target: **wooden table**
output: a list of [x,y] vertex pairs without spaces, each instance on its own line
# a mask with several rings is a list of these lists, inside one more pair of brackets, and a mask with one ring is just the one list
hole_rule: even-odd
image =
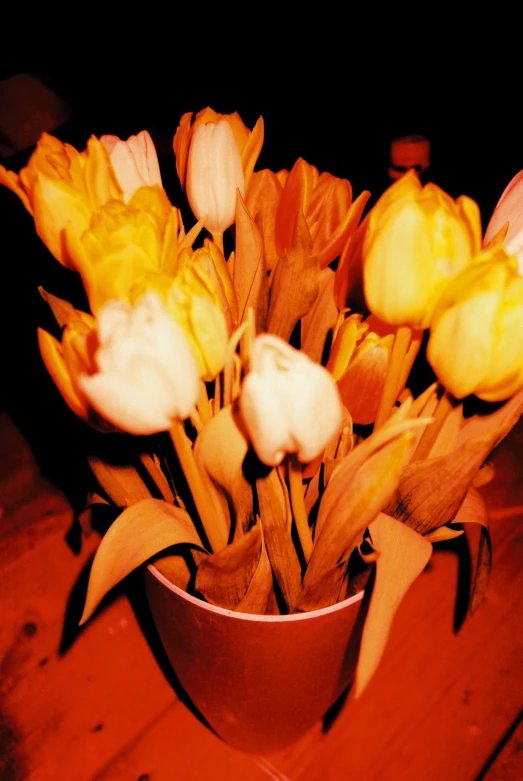
[[523,698],[522,638],[523,556],[523,425],[519,425],[495,453],[496,477],[483,491],[491,512],[494,564],[487,596],[475,615],[454,632],[459,561],[459,543],[439,548],[400,608],[383,661],[360,702],[345,704],[326,732],[320,723],[293,748],[267,757],[243,754],[230,748],[205,728],[173,691],[139,625],[140,607],[121,592],[79,632],[75,627],[85,590],[87,567],[100,538],[95,534],[83,542],[80,553],[71,550],[73,511],[62,493],[41,475],[31,449],[6,413],[0,417],[0,630],[0,780],[7,781],[183,781],[195,779],[325,781],[356,779],[363,781],[507,781],[523,779],[521,709]]

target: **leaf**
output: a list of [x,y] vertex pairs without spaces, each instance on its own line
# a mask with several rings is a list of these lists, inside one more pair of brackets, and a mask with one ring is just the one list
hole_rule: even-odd
[[280,257],[272,274],[267,325],[267,331],[274,334],[288,342],[298,321],[308,313],[317,298],[319,291],[320,269],[318,258],[312,254],[312,242],[306,220],[301,210],[299,210],[291,248]]
[[95,492],[91,492],[88,497],[85,507],[78,515],[78,521],[85,537],[88,538],[92,532],[93,528],[92,521],[92,516],[93,508],[100,505],[111,506],[106,498]]
[[[239,538],[219,552],[203,559],[198,568],[195,585],[196,589],[210,603],[233,611],[245,598],[258,569],[262,552],[262,536],[261,527],[259,523],[254,526],[243,536]],[[266,606],[268,595],[272,589],[272,571],[269,579],[257,580],[251,598],[255,597],[254,601],[262,602]],[[265,589],[265,593],[260,595],[254,593],[260,586]],[[244,607],[249,605],[246,600]],[[257,600],[258,595],[263,598]]]
[[463,530],[453,529],[449,526],[442,526],[424,535],[424,538],[428,541],[432,543],[440,542],[445,541],[456,538],[463,535]]
[[124,510],[116,519],[105,534],[96,552],[90,574],[85,607],[80,621],[80,625],[86,622],[108,591],[135,569],[164,549],[179,544],[189,544],[204,551],[199,537],[187,512],[156,499],[149,497]]
[[62,328],[67,325],[70,319],[74,319],[78,316],[75,307],[69,302],[54,295],[47,292],[42,286],[38,286],[38,290],[42,298],[48,303],[59,326]]
[[243,473],[243,464],[249,448],[248,440],[243,430],[238,405],[237,403],[223,408],[212,418],[206,422],[197,436],[194,446],[194,457],[204,480],[220,505],[226,524],[230,526],[229,507],[234,511],[235,534],[241,534],[250,527],[254,520],[252,488]]
[[376,574],[368,611],[364,625],[353,690],[355,698],[360,697],[373,675],[381,659],[390,631],[393,620],[403,598],[412,584],[423,570],[430,558],[433,546],[419,534],[384,513],[380,513],[376,519],[369,527],[372,539],[373,546],[380,554],[376,562]]
[[129,465],[120,465],[107,463],[97,456],[88,456],[89,465],[100,486],[111,500],[119,507],[128,507],[144,499],[152,498],[150,493],[134,467]]
[[243,200],[238,191],[236,206],[236,244],[233,268],[233,280],[238,302],[239,325],[245,320],[249,308],[251,307],[257,315],[256,319],[258,324],[265,318],[260,314],[264,307],[264,303],[261,295],[264,290],[265,272],[263,260],[263,242],[258,228],[248,213]]
[[175,498],[168,481],[162,469],[158,460],[147,453],[140,453],[140,459],[149,476],[153,481],[158,489],[164,500],[170,504],[174,504]]
[[278,469],[272,469],[267,476],[256,480],[256,486],[261,517],[263,525],[265,541],[270,562],[274,575],[282,593],[288,612],[292,611],[296,602],[301,586],[301,569],[298,557],[291,536],[291,529],[292,519],[288,494],[286,486]]
[[277,607],[273,585],[273,575],[264,540],[262,536],[262,542],[259,560],[256,570],[245,595],[235,608],[235,612],[239,612],[263,615],[273,614],[278,612],[273,606]]
[[492,448],[493,434],[490,432],[482,436],[465,442],[449,455],[414,462],[406,466],[400,479],[395,496],[388,505],[386,512],[420,533],[424,534],[453,521],[478,470]]
[[382,428],[375,432],[351,451],[341,462],[337,467],[331,478],[329,485],[322,498],[321,506],[316,525],[316,537],[321,532],[321,528],[332,512],[337,512],[344,501],[346,488],[362,465],[376,453],[389,443],[401,436],[406,432],[413,432],[416,428],[426,426],[430,419],[402,419],[403,407],[401,407],[386,423]]
[[312,306],[301,322],[301,348],[314,362],[321,363],[327,337],[330,331],[334,329],[337,320],[338,314],[334,299],[334,288],[335,272],[328,267],[320,271],[318,295]]
[[484,435],[491,434],[491,440],[490,450],[494,449],[517,423],[523,412],[523,389],[522,389],[499,408],[487,415],[475,415],[461,428],[459,439],[459,443],[464,443]]
[[[302,611],[314,609],[325,602],[318,585],[326,572],[348,561],[354,549],[361,543],[365,529],[384,507],[395,489],[412,442],[412,434],[408,432],[389,442],[365,461],[355,473],[348,473],[340,467],[333,475],[323,497],[328,498],[331,509],[320,528],[303,581],[303,588],[298,601],[298,609]],[[319,508],[322,515],[323,500]]]
[[469,607],[469,614],[474,614],[482,600],[488,585],[492,563],[492,550],[487,507],[477,488],[470,486],[464,501],[454,519],[453,523],[475,523],[481,525],[480,538],[475,569],[471,587]]

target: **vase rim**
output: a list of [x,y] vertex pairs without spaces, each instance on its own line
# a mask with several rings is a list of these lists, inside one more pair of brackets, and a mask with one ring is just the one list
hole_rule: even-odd
[[277,623],[302,621],[308,618],[323,616],[341,610],[350,605],[356,604],[362,600],[364,595],[364,590],[342,601],[330,606],[300,613],[281,615],[268,615],[245,613],[216,606],[190,594],[172,583],[159,572],[152,563],[146,566],[151,575],[171,591],[193,604],[211,612],[234,619],[266,623]]

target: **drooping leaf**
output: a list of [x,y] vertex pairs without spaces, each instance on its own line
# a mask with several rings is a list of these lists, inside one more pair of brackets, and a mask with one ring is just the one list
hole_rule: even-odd
[[335,273],[331,268],[326,268],[321,271],[319,279],[319,291],[316,299],[307,314],[301,320],[301,348],[314,362],[321,363],[323,352],[329,332],[334,329],[337,320],[338,314],[334,299],[334,287]]
[[436,458],[412,462],[406,466],[402,474],[394,497],[388,505],[386,512],[420,533],[424,534],[453,521],[478,470],[491,450],[493,438],[493,431],[478,437],[464,442],[450,454]]
[[360,696],[370,681],[381,659],[390,631],[393,620],[403,598],[412,584],[421,573],[429,560],[432,552],[432,545],[420,535],[384,513],[380,513],[369,527],[373,546],[379,553],[376,563],[376,574],[368,611],[363,631],[353,690],[356,699]]
[[296,602],[301,586],[301,570],[299,560],[290,534],[292,519],[288,492],[285,484],[278,469],[273,468],[267,476],[256,479],[256,487],[264,533],[264,537],[271,566],[285,602],[288,612],[292,611]]
[[320,268],[317,256],[312,254],[312,242],[306,220],[300,209],[297,219],[291,248],[280,257],[272,274],[267,325],[267,330],[288,342],[298,321],[309,312],[319,293]]
[[248,440],[243,430],[238,405],[234,404],[223,408],[203,426],[196,439],[194,447],[194,457],[204,480],[219,502],[224,521],[230,526],[229,507],[234,511],[235,535],[240,535],[254,522],[252,489],[243,472],[243,464],[249,448]]
[[488,434],[491,436],[489,452],[494,449],[517,423],[523,412],[523,388],[504,404],[494,411],[489,414],[482,415],[476,414],[466,422],[460,430],[459,443],[461,444]]
[[[231,610],[237,609],[239,604],[245,599],[259,568],[263,544],[261,526],[259,522],[245,534],[217,553],[203,559],[198,568],[195,587],[209,603]],[[256,601],[266,607],[268,595],[272,589],[272,572],[269,572],[269,578],[257,579],[251,594],[251,601]],[[247,600],[242,609],[249,605]],[[260,586],[264,593],[260,593]],[[263,569],[259,574],[263,575]]]
[[101,505],[110,506],[110,503],[107,499],[96,492],[91,492],[88,497],[85,507],[78,516],[78,521],[85,537],[89,537],[92,532],[93,527],[92,522],[92,516],[93,508]]
[[401,436],[406,432],[413,432],[419,427],[424,427],[430,419],[421,418],[417,419],[403,418],[403,408],[399,408],[383,427],[353,448],[337,467],[322,498],[321,507],[316,526],[316,537],[321,531],[322,527],[332,512],[336,512],[344,502],[346,486],[350,484],[359,469],[371,456],[379,451],[389,443]]
[[278,609],[273,584],[273,574],[263,536],[262,538],[261,549],[257,567],[250,584],[245,595],[235,608],[235,612],[239,612],[263,615],[278,614]]
[[117,507],[128,507],[144,499],[151,498],[150,492],[134,467],[129,465],[108,464],[97,456],[88,456],[88,461],[92,471],[102,489]]
[[473,615],[481,602],[488,586],[492,564],[492,548],[487,507],[477,488],[471,486],[459,510],[454,519],[454,523],[474,523],[480,525],[480,537],[474,574],[471,586],[469,605],[469,613]]
[[[341,466],[334,473],[324,495],[324,501],[328,498],[330,511],[321,524],[303,582],[303,588],[298,600],[298,609],[302,611],[315,609],[319,605],[318,600],[325,606],[325,600],[319,588],[320,581],[324,580],[325,573],[348,561],[352,553],[361,543],[366,528],[388,502],[396,487],[402,468],[411,446],[412,434],[407,432],[390,441],[361,464],[355,473],[348,472]],[[324,508],[320,504],[320,516]]]
[[162,501],[149,497],[127,508],[118,516],[102,539],[95,555],[90,575],[85,605],[80,625],[86,622],[108,591],[135,569],[160,552],[171,546],[179,544],[188,544],[204,551],[201,541],[187,512]]

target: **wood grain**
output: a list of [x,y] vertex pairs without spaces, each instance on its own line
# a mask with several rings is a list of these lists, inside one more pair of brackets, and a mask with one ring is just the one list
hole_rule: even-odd
[[[476,614],[455,631],[456,594],[462,539],[441,546],[401,606],[381,665],[361,700],[344,705],[326,733],[321,722],[298,743],[280,754],[265,757],[243,754],[224,744],[178,699],[159,665],[151,637],[140,625],[127,597],[119,596],[97,613],[81,632],[75,636],[75,611],[80,611],[87,566],[99,540],[94,534],[75,556],[66,541],[73,514],[63,495],[41,476],[28,446],[5,414],[0,417],[0,561],[0,775],[2,781],[187,781],[194,779],[257,781],[267,778],[283,781],[400,781],[512,781],[523,776],[521,759],[521,726],[517,726],[523,700],[523,638],[522,634],[523,554],[523,425],[519,425],[494,453],[495,480],[481,489],[490,511],[494,552],[492,577],[486,596]],[[474,528],[469,532],[472,545],[478,543]]]

